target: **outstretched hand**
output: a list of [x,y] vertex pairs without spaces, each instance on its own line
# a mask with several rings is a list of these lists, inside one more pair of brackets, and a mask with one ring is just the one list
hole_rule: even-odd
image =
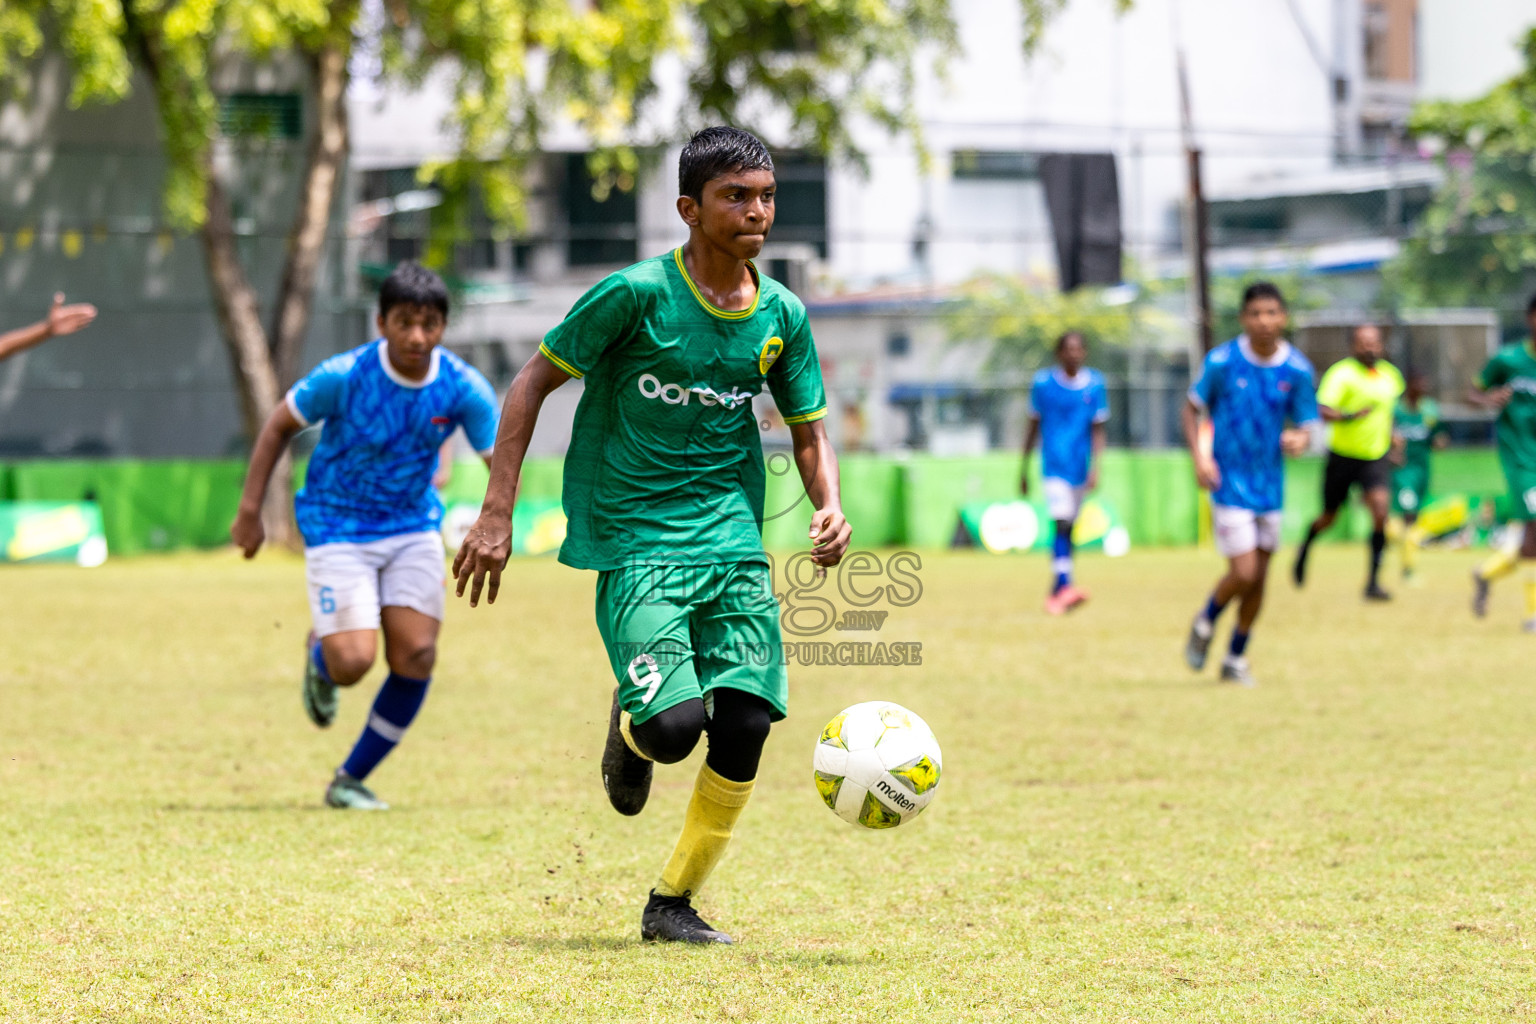
[[488,518],[483,512],[468,533],[453,562],[453,574],[457,582],[456,596],[462,597],[468,584],[470,589],[469,599],[471,607],[477,606],[483,589],[488,603],[494,604],[499,591],[501,573],[509,559],[511,548],[511,517],[492,516]]
[[96,317],[98,312],[95,306],[87,303],[65,305],[63,292],[55,293],[46,321],[50,336],[56,337],[73,333],[90,324]]

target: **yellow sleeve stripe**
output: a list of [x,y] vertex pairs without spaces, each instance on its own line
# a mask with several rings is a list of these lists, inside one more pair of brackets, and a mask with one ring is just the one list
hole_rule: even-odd
[[796,416],[789,416],[784,418],[785,425],[792,425],[810,422],[824,418],[827,414],[827,408],[824,406],[814,411]]
[[539,352],[563,371],[575,378],[581,379],[585,374],[553,353],[542,341],[539,346]]

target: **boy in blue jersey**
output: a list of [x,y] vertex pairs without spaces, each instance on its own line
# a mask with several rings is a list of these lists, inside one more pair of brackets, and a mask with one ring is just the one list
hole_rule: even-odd
[[0,361],[23,352],[52,338],[71,334],[89,325],[96,318],[97,310],[93,305],[87,304],[64,305],[64,293],[56,293],[46,318],[28,326],[0,333]]
[[376,698],[363,733],[327,788],[324,801],[334,808],[387,810],[363,781],[402,738],[425,698],[435,660],[436,642],[445,606],[445,563],[439,530],[443,507],[432,484],[443,443],[462,425],[473,448],[489,461],[497,425],[495,392],[477,370],[439,346],[447,323],[448,293],[440,277],[409,261],[398,266],[381,287],[377,323],[382,338],[328,359],[296,384],[269,417],[254,446],[232,538],[250,559],[265,540],[260,513],[272,471],[292,436],[309,425],[323,426],[294,507],[304,541],[313,629],[307,642],[302,701],[311,720],[329,727],[337,711],[337,687],[354,685],[374,664],[381,625],[389,673]]
[[1088,594],[1072,582],[1072,530],[1086,495],[1097,487],[1099,457],[1103,450],[1109,411],[1103,375],[1086,367],[1086,343],[1080,332],[1067,332],[1057,340],[1055,351],[1058,366],[1040,371],[1034,376],[1030,396],[1030,421],[1025,440],[1020,493],[1029,494],[1029,460],[1037,439],[1041,440],[1043,489],[1049,516],[1054,521],[1053,563],[1054,581],[1045,608],[1051,615],[1061,615],[1088,600]]
[[[1241,318],[1244,334],[1210,351],[1183,411],[1183,427],[1200,487],[1210,490],[1217,549],[1229,562],[1229,568],[1192,624],[1186,646],[1186,660],[1193,670],[1203,669],[1217,618],[1228,603],[1238,600],[1237,621],[1222,666],[1220,680],[1252,687],[1255,681],[1245,655],[1250,633],[1262,606],[1269,562],[1279,544],[1284,475],[1283,455],[1300,455],[1309,445],[1309,428],[1320,419],[1311,364],[1282,337],[1288,317],[1283,297],[1273,284],[1258,281],[1244,292]],[[1213,433],[1209,452],[1200,431],[1202,414],[1212,423]]]

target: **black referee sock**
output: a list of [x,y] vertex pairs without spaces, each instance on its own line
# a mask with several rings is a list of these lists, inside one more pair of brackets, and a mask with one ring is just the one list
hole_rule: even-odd
[[1384,551],[1387,543],[1385,530],[1376,530],[1370,536],[1370,565],[1369,586],[1373,588],[1378,587],[1378,577]]

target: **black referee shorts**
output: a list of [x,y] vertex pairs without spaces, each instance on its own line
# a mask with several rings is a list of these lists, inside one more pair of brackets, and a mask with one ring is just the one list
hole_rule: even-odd
[[1353,458],[1330,451],[1325,468],[1323,492],[1324,511],[1335,512],[1345,504],[1351,488],[1358,485],[1363,492],[1375,489],[1389,489],[1391,476],[1391,465],[1386,457],[1369,460]]

